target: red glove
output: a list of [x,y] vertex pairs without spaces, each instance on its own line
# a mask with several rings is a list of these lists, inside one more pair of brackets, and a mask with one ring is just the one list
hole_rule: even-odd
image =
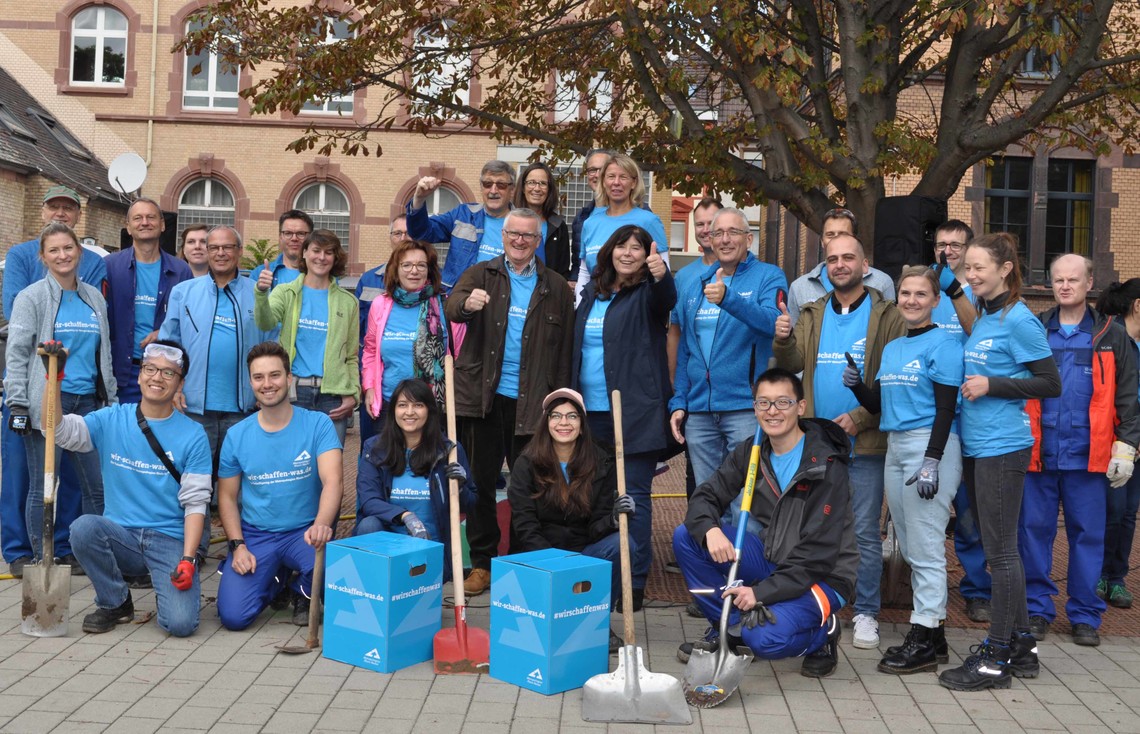
[[197,569],[194,561],[184,557],[179,563],[174,571],[172,571],[170,576],[172,585],[177,589],[181,591],[185,591],[191,588]]

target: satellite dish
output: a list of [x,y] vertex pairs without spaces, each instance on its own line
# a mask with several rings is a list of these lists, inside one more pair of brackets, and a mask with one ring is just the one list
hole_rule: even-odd
[[137,153],[129,152],[120,155],[115,158],[108,169],[108,179],[111,186],[124,195],[128,195],[140,189],[146,179],[147,173],[147,167],[145,161]]

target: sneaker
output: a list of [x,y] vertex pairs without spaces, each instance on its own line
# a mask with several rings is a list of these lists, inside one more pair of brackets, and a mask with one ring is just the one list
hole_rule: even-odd
[[1009,646],[992,644],[988,639],[971,648],[971,655],[967,657],[961,666],[944,671],[939,676],[939,682],[942,686],[953,690],[966,691],[976,691],[990,688],[1007,689],[1011,687],[1012,679],[1009,668],[1011,650]]
[[119,606],[111,609],[99,608],[94,612],[85,616],[82,625],[82,631],[89,633],[97,634],[109,632],[117,625],[131,622],[134,618],[133,602],[129,591],[126,600]]
[[1008,667],[1009,671],[1014,677],[1030,679],[1038,677],[1040,670],[1038,654],[1037,640],[1032,634],[1025,632],[1016,633],[1011,646],[1010,662]]
[[85,572],[78,560],[74,554],[68,554],[62,557],[58,557],[53,560],[56,565],[65,565],[70,566],[72,576],[86,576]]
[[1101,578],[1098,582],[1096,589],[1096,593],[1097,597],[1103,600],[1107,600],[1108,596],[1108,589],[1109,587],[1107,579]]
[[705,615],[696,601],[691,601],[686,605],[685,610],[687,615],[694,618],[704,618]]
[[813,678],[821,678],[829,676],[836,670],[838,661],[838,645],[841,635],[841,627],[836,616],[832,613],[828,620],[828,634],[825,643],[817,650],[804,656],[801,666],[801,675]]
[[1121,609],[1127,609],[1131,608],[1133,600],[1132,594],[1127,590],[1123,583],[1119,584],[1111,584],[1109,587],[1107,603],[1111,606]]
[[1081,623],[1072,624],[1071,631],[1074,643],[1081,646],[1085,646],[1094,647],[1099,646],[1101,640],[1098,631],[1089,624]]
[[853,643],[854,647],[861,649],[873,649],[879,647],[879,626],[876,618],[870,615],[864,614],[859,614],[854,616],[853,621],[854,630]]
[[137,576],[132,576],[124,575],[124,580],[128,585],[130,589],[149,589],[153,588],[151,577],[149,574],[145,574]]
[[1034,615],[1029,617],[1029,631],[1038,641],[1042,641],[1046,638],[1051,622],[1047,619],[1040,615]]
[[309,615],[311,604],[310,599],[298,594],[295,598],[293,604],[292,624],[301,627],[307,627],[309,623]]
[[992,608],[990,599],[982,598],[966,598],[966,603],[965,610],[967,618],[974,622],[981,623],[989,623],[992,619]]
[[888,648],[887,653],[878,664],[878,671],[898,675],[915,673],[929,670],[936,670],[938,663],[936,649],[935,635],[937,628],[932,629],[918,624],[912,624],[902,646]]
[[[678,661],[687,664],[694,650],[701,650],[712,653],[718,649],[719,633],[717,629],[709,626],[701,639],[694,642],[685,642],[679,646],[677,655]],[[730,648],[735,654],[736,649],[744,644],[742,638],[735,636],[730,633],[727,637]]]
[[33,563],[33,559],[29,556],[22,556],[15,559],[9,563],[9,573],[15,578],[22,578],[24,573],[24,567],[29,564]]
[[666,563],[664,570],[669,573],[681,574],[682,572],[677,561],[673,560]]
[[477,596],[485,592],[490,587],[490,574],[489,570],[481,568],[474,568],[469,575],[463,582],[463,587],[466,594],[472,596]]
[[293,600],[293,594],[292,590],[289,586],[285,585],[281,589],[271,600],[269,605],[272,610],[277,611],[285,609]]
[[[933,635],[933,642],[935,650],[935,659],[938,664],[945,664],[949,663],[948,646],[945,635],[945,628],[944,621],[940,621],[939,626],[932,631]],[[888,647],[884,653],[885,657],[899,654],[905,647],[910,637],[909,632],[906,641],[905,639],[902,645]]]
[[609,654],[617,654],[624,645],[624,641],[611,629],[609,633]]

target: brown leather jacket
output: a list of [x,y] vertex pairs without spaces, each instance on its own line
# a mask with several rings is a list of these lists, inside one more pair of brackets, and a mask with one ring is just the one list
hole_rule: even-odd
[[[455,367],[456,416],[482,417],[489,411],[500,379],[510,297],[510,281],[504,255],[472,265],[461,275],[444,306],[447,319],[469,325]],[[574,322],[573,295],[563,277],[536,261],[538,279],[528,310],[523,331],[515,435],[532,435],[541,415],[542,401],[549,392],[569,385]],[[486,291],[491,301],[480,311],[471,314],[463,309],[467,298],[476,288]]]

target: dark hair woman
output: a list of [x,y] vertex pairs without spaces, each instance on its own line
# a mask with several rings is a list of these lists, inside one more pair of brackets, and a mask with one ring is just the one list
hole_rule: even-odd
[[529,208],[537,213],[541,221],[541,240],[536,255],[546,266],[569,280],[571,276],[572,262],[569,225],[558,212],[560,202],[558,185],[553,171],[545,163],[537,162],[528,165],[521,173],[512,205],[517,208]]

